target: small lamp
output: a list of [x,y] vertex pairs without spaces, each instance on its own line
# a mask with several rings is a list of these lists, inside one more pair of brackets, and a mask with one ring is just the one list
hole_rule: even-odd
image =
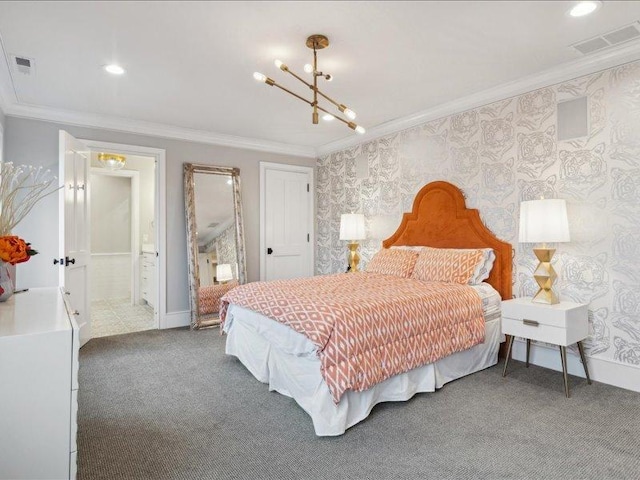
[[340,240],[346,240],[351,242],[348,245],[350,253],[349,254],[349,267],[350,272],[357,272],[360,259],[358,252],[358,245],[357,240],[366,239],[364,216],[363,214],[341,214],[340,231]]
[[232,269],[230,264],[218,264],[216,267],[216,277],[219,282],[223,284],[233,279]]
[[534,272],[534,277],[539,287],[538,291],[531,300],[538,303],[553,304],[559,303],[559,299],[553,291],[552,287],[557,275],[551,264],[551,260],[556,249],[547,248],[546,243],[568,242],[570,239],[565,199],[544,199],[521,202],[520,207],[519,243],[542,243],[542,247],[533,249],[539,263]]

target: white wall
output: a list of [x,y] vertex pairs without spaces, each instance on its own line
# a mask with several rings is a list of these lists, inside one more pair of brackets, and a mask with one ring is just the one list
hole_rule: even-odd
[[[315,159],[268,153],[140,135],[67,125],[7,116],[5,130],[5,160],[37,166],[45,166],[57,172],[58,168],[58,130],[64,129],[77,138],[166,149],[167,239],[167,312],[177,312],[189,310],[183,182],[183,163],[187,162],[240,168],[241,175],[242,201],[244,211],[247,266],[248,280],[253,281],[259,280],[259,161],[309,166],[315,166]],[[54,196],[43,200],[16,229],[15,233],[27,239],[41,253],[18,267],[18,288],[58,285],[58,267],[52,264],[52,260],[59,255],[58,240],[58,201]]]
[[90,301],[98,300],[131,298],[132,293],[131,282],[131,253],[122,253],[118,254],[91,254],[90,285]]
[[[137,171],[139,175],[139,244],[141,248],[143,243],[153,243],[155,236],[154,218],[155,186],[155,161],[153,157],[148,157],[131,155],[127,155],[124,170]],[[92,167],[99,168],[103,168],[100,164],[97,158],[97,153],[93,151],[91,162]]]
[[4,127],[6,119],[6,118],[1,108],[0,109],[0,162],[4,161],[3,160],[4,144]]
[[96,174],[91,174],[90,180],[91,184],[91,253],[118,253],[131,252],[131,217],[132,213],[131,184],[131,178]]

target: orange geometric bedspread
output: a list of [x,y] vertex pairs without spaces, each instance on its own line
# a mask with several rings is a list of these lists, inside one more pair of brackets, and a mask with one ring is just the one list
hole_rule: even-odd
[[239,286],[225,295],[221,301],[220,319],[224,323],[228,305],[233,304],[252,310],[285,324],[308,337],[318,348],[322,374],[336,404],[346,390],[363,391],[392,376],[435,361],[456,352],[465,350],[484,341],[485,330],[481,298],[470,286],[450,283],[428,282],[386,275],[361,272],[298,279],[251,283]]
[[218,284],[200,287],[199,292],[199,314],[204,315],[218,312],[220,309],[220,301],[223,295],[233,288],[239,285],[238,280],[233,280],[223,284]]

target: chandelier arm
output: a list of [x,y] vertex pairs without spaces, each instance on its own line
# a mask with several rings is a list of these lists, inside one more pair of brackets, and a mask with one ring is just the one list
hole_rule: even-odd
[[340,117],[335,115],[322,107],[318,105],[317,108],[323,112],[328,114],[332,116],[338,120],[344,123],[351,128],[350,123],[352,123]]
[[317,92],[323,97],[334,105],[339,108],[341,107],[341,104],[340,104],[322,92],[318,89]]
[[288,68],[285,71],[290,74],[311,89],[313,89],[313,85],[309,83],[301,77],[296,74],[293,72]]
[[313,107],[313,102],[312,102],[297,94],[280,85],[276,82],[274,80],[273,86],[275,86],[288,93],[294,96]]

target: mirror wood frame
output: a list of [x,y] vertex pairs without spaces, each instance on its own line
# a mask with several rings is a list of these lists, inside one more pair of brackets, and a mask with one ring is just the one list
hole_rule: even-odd
[[240,184],[240,169],[232,167],[225,167],[188,163],[184,163],[183,169],[184,173],[184,183],[187,243],[191,316],[190,328],[194,330],[219,325],[220,319],[203,319],[199,311],[199,300],[200,276],[198,260],[197,228],[195,206],[195,174],[199,173],[230,176],[232,180],[232,188],[234,211],[234,221],[236,236],[236,248],[238,264],[238,282],[242,284],[246,283],[246,260]]

